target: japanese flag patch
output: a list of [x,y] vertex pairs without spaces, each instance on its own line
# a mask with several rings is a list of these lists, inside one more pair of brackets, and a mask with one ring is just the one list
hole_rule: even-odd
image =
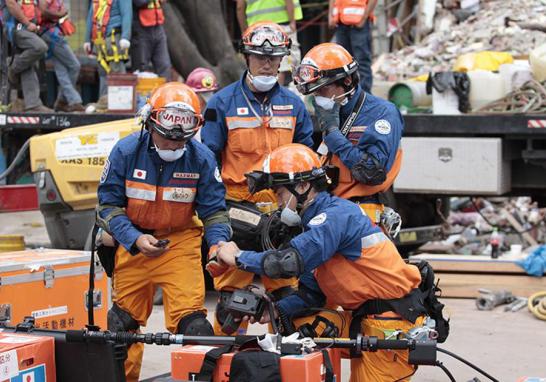
[[249,113],[248,108],[244,107],[239,107],[241,108],[237,108],[237,115],[248,115]]
[[143,180],[146,179],[146,174],[147,172],[145,170],[135,169],[134,168],[133,177],[134,178]]
[[391,123],[384,119],[382,119],[375,122],[375,130],[380,134],[384,135],[388,135],[391,131]]

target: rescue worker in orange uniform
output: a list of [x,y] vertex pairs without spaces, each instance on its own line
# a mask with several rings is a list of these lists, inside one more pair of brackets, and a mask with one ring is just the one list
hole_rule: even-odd
[[[283,326],[287,328],[291,319],[310,307],[321,308],[327,300],[343,308],[350,320],[349,312],[365,308],[355,315],[350,328],[356,327],[356,333],[350,333],[353,338],[359,333],[384,339],[395,330],[407,331],[421,325],[426,309],[421,302],[421,276],[418,268],[404,262],[391,240],[354,203],[332,195],[325,191],[328,186],[328,177],[316,153],[304,146],[296,144],[288,144],[275,149],[264,163],[263,171],[255,171],[247,174],[250,191],[254,193],[267,188],[274,190],[286,221],[303,225],[304,232],[294,237],[287,249],[262,252],[240,250],[234,242],[220,242],[217,256],[219,261],[232,267],[276,279],[299,277],[299,291],[276,302],[276,310]],[[408,350],[384,351],[380,350],[376,352],[364,352],[351,360],[351,381],[386,381],[402,380],[413,374],[414,368],[408,364]],[[345,331],[341,336],[348,336]]]
[[[259,203],[270,210],[276,209],[276,197],[267,189],[252,196],[248,191],[244,174],[259,168],[267,154],[279,146],[294,142],[301,143],[309,147],[313,145],[312,135],[313,131],[312,122],[303,102],[294,93],[278,84],[277,75],[282,57],[290,53],[290,39],[279,25],[269,22],[259,22],[250,26],[243,34],[241,50],[245,56],[248,68],[240,80],[226,87],[217,93],[209,100],[205,114],[205,124],[202,130],[202,141],[215,153],[221,164],[223,181],[226,185],[228,203],[238,203],[255,210],[255,203]],[[232,290],[243,288],[252,282],[253,274],[239,270],[231,270],[214,279],[215,288],[221,292],[216,311],[215,333],[220,335],[226,314],[222,304],[229,298]],[[235,220],[248,215],[238,207],[238,214],[230,213],[235,241],[244,248],[253,249],[262,249],[258,236],[243,229],[238,230]],[[295,284],[295,281],[263,279],[267,290],[278,297],[290,289],[290,284]],[[209,263],[209,269],[214,276],[214,263]],[[241,326],[239,333],[244,333],[246,326]]]
[[336,28],[333,41],[343,46],[355,59],[359,65],[358,69],[360,76],[360,82],[361,86],[366,92],[370,93],[372,87],[373,79],[371,67],[372,59],[372,29],[371,24],[375,19],[373,12],[377,4],[377,0],[329,0],[329,10],[328,23],[330,28]]
[[[109,73],[126,73],[125,64],[129,57],[128,50],[131,45],[132,2],[128,0],[90,0],[85,39],[83,47],[86,54],[91,54],[93,50],[97,56],[97,60],[99,76],[99,96],[104,97],[107,93],[107,87],[106,78]],[[105,102],[104,98],[101,102]]]
[[[136,330],[145,325],[152,311],[152,303],[155,287],[162,287],[166,327],[170,332],[190,335],[213,335],[213,327],[206,319],[204,278],[201,257],[201,247],[204,225],[204,238],[210,247],[232,236],[225,204],[225,190],[214,155],[207,147],[192,138],[202,124],[200,104],[197,95],[185,84],[172,82],[157,87],[141,114],[146,130],[121,139],[114,147],[104,168],[98,190],[98,221],[100,226],[120,244],[115,256],[115,266],[113,274],[113,307],[108,313],[108,329],[112,331]],[[138,381],[144,345],[132,344],[125,364],[127,381]]]
[[162,5],[166,0],[132,0],[135,16],[133,19],[133,47],[134,51],[132,57],[136,60],[132,64],[134,70],[145,71],[151,62],[154,72],[169,81],[171,77],[171,63],[167,43],[167,36],[163,26],[165,18]]
[[[302,94],[314,96],[312,101],[320,129],[323,133],[323,142],[318,150],[326,163],[339,167],[340,171],[338,184],[334,191],[335,195],[358,203],[375,224],[379,224],[384,207],[379,196],[391,187],[400,170],[402,159],[402,151],[400,144],[404,126],[402,116],[394,104],[365,92],[359,85],[358,64],[343,46],[332,43],[325,43],[312,48],[305,56],[295,74],[295,82],[298,89]],[[400,227],[399,216],[397,221],[387,224],[386,230],[395,237]]]

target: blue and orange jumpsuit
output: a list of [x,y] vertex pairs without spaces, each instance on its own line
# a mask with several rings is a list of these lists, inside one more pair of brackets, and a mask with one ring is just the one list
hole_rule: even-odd
[[[264,202],[276,205],[276,197],[271,191],[267,190],[251,195],[248,191],[247,183],[244,174],[256,170],[261,170],[265,158],[274,149],[287,143],[300,143],[312,148],[313,142],[312,137],[313,129],[312,122],[303,102],[292,92],[277,84],[265,95],[265,99],[260,102],[254,93],[250,90],[245,81],[246,72],[240,80],[226,87],[217,93],[208,101],[205,116],[205,124],[201,132],[201,139],[216,155],[222,166],[222,177],[225,184],[227,198],[235,201]],[[214,279],[214,283],[217,290],[229,291],[245,287],[251,283],[253,278],[253,274],[233,269]],[[296,283],[289,280],[273,280],[263,277],[264,285],[269,292]],[[215,332],[220,335],[219,326],[215,323]]]
[[[331,156],[330,164],[340,168],[339,183],[333,192],[337,196],[357,202],[376,224],[380,221],[380,217],[383,207],[378,198],[379,193],[387,191],[393,183],[400,170],[402,159],[402,151],[400,144],[404,126],[403,119],[394,104],[365,92],[364,104],[346,137],[339,131],[331,132],[323,139]],[[354,179],[350,170],[356,163],[360,161],[365,153],[374,157],[385,170],[386,174],[386,179],[382,184],[376,185],[363,184]],[[363,90],[357,85],[357,90],[346,105],[342,106],[340,112],[341,126],[352,112]],[[372,158],[367,160],[372,166]]]
[[[298,292],[276,302],[279,311],[291,318],[311,307],[321,308],[326,300],[343,308],[349,320],[349,312],[356,309],[368,300],[402,298],[419,286],[421,279],[420,273],[417,267],[406,264],[400,256],[395,246],[379,228],[373,224],[357,205],[349,201],[321,192],[303,213],[302,221],[305,231],[291,240],[290,245],[297,250],[304,262],[304,272],[300,279],[300,286],[314,293],[307,293],[305,300]],[[413,369],[407,362],[408,356],[407,351],[392,351],[364,352],[361,358],[351,359],[351,381],[392,381],[412,375]],[[380,315],[366,317],[362,322],[361,330],[364,335],[377,336],[383,339],[395,330],[406,331],[422,322],[422,317],[414,324],[405,320],[394,312],[387,312]],[[237,261],[240,268],[258,274],[263,274],[263,259],[266,253],[262,252],[242,251]],[[346,324],[341,335],[346,338],[348,330],[348,319]]]
[[[186,150],[181,158],[173,162],[163,161],[156,152],[147,131],[140,140],[138,132],[119,141],[112,150],[105,166],[98,190],[98,195],[101,217],[105,218],[116,208],[125,208],[125,214],[119,214],[111,219],[109,225],[112,235],[120,244],[116,254],[113,278],[113,301],[141,325],[145,326],[153,307],[153,296],[157,285],[163,289],[166,328],[174,334],[181,319],[194,312],[207,312],[204,306],[205,290],[201,256],[201,245],[204,225],[199,221],[225,209],[225,191],[214,155],[207,147],[193,139],[185,143]],[[158,257],[152,258],[139,254],[134,242],[144,233],[149,233],[158,239],[169,239],[168,251]],[[136,344],[129,347],[129,356],[126,362],[126,372],[128,380],[138,380],[144,346]],[[204,238],[210,246],[221,240],[229,240],[231,233],[229,224],[217,224],[205,225]]]

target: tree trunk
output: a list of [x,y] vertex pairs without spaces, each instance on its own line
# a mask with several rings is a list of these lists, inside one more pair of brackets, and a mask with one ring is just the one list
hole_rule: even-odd
[[180,74],[185,77],[194,69],[198,67],[205,67],[214,71],[222,87],[238,79],[245,67],[243,61],[238,57],[230,39],[223,15],[220,0],[173,0],[165,4],[165,28],[168,39],[169,51],[173,65]]

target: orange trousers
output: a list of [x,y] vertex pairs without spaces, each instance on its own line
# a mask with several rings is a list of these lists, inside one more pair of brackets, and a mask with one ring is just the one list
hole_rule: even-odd
[[[376,352],[362,352],[361,358],[351,358],[351,371],[350,382],[391,382],[396,380],[409,381],[415,370],[413,365],[408,364],[408,350],[380,350]],[[376,336],[383,340],[396,330],[407,332],[412,328],[423,326],[424,317],[418,318],[415,324],[403,319],[393,312],[387,312],[381,315],[371,316],[362,320],[361,333],[368,336]],[[316,315],[320,315],[329,320],[338,328],[341,338],[349,338],[349,328],[351,321],[351,312],[345,311],[338,311],[339,314],[327,311],[323,311],[314,315],[295,319],[293,322],[296,329],[306,323],[312,323]],[[321,322],[316,330],[319,336],[322,332],[324,326]],[[343,358],[348,358],[350,353],[344,349],[341,353]]]
[[[182,231],[162,236],[157,236],[158,240],[166,238],[170,240],[169,248],[162,256],[155,258],[150,258],[140,254],[133,256],[120,246],[116,254],[115,268],[113,276],[113,301],[122,309],[131,315],[141,326],[145,326],[153,308],[153,297],[157,285],[163,289],[163,299],[166,329],[172,333],[176,332],[179,321],[188,314],[199,311],[207,314],[204,306],[205,298],[205,288],[201,254],[202,228],[190,228]],[[141,367],[144,345],[139,343],[130,346],[128,350],[128,358],[125,363],[126,378],[128,382],[138,382]]]

